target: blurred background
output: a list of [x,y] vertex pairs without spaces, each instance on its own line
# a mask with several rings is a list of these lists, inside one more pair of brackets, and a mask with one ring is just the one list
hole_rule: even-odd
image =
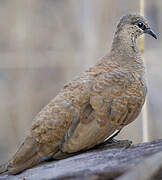
[[[31,122],[34,117],[59,91],[62,87],[64,83],[73,78],[79,73],[91,66],[110,49],[111,44],[116,25],[120,17],[124,14],[130,12],[139,12],[139,2],[127,0],[118,1],[110,0],[16,0],[12,1],[8,0],[1,0],[0,3],[0,163],[6,161],[16,150],[18,146],[23,140],[31,125]],[[145,61],[148,73],[148,109],[149,131],[149,141],[162,138],[162,51],[162,43],[160,35],[157,41],[150,36],[146,35],[145,48]],[[145,15],[152,26],[152,28],[158,35],[162,33],[162,22],[160,19],[162,15],[162,0],[147,0],[145,6]],[[136,143],[142,142],[142,119],[141,115],[137,120],[125,128],[119,135],[119,139],[129,139]]]

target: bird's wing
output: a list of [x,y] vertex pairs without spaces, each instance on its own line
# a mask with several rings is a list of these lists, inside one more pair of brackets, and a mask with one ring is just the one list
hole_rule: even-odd
[[67,84],[64,87],[60,92],[46,107],[41,110],[35,118],[33,122],[33,124],[31,130],[32,137],[33,137],[40,143],[48,144],[52,145],[52,143],[54,147],[58,147],[58,146],[64,137],[72,123],[79,118],[80,114],[80,111],[82,111],[82,107],[89,103],[89,93],[91,86],[91,81],[87,75],[87,73],[83,73],[83,74]]
[[83,83],[81,79],[74,81],[70,83],[44,108],[41,111],[36,117],[33,122],[32,126],[31,131],[22,144],[11,160],[1,167],[0,168],[0,173],[9,174],[14,174],[18,173],[39,163],[42,159],[50,157],[52,154],[57,153],[60,144],[67,132],[67,131],[71,125],[79,116],[78,106],[81,104],[86,104],[88,100],[87,91],[90,83],[84,78],[86,86],[85,85],[83,89]]
[[123,92],[125,91],[124,86],[125,86],[121,79],[125,78],[123,73],[116,72],[108,73],[102,73],[95,77],[95,82],[91,89],[90,102],[84,109],[80,116],[72,125],[69,129],[64,139],[61,144],[61,151],[70,153],[80,151],[78,150],[87,149],[93,146],[102,142],[113,133],[116,129],[121,128],[121,125],[129,113],[127,105],[127,97],[124,96]]
[[54,148],[58,146],[62,140],[66,133],[68,129],[71,125],[74,120],[78,119],[79,114],[77,109],[74,105],[70,103],[59,94],[56,98],[49,103],[46,107],[41,110],[35,118],[33,122],[33,124],[31,130],[32,137],[33,137],[40,143],[41,143],[52,145],[53,143]]
[[[85,119],[79,119],[75,121],[69,129],[64,139],[61,144],[60,149],[63,152],[71,153],[90,148],[101,142],[103,142],[108,135],[109,134],[111,135],[115,130],[116,128],[111,124],[107,123],[106,126],[107,127],[102,128],[98,122],[96,116],[95,111],[94,111],[91,106],[91,113],[88,112],[88,118],[86,117],[85,118]],[[87,118],[87,122],[86,122],[86,118]],[[86,113],[85,112],[85,117],[86,115]],[[82,116],[83,118],[84,118],[84,116]]]

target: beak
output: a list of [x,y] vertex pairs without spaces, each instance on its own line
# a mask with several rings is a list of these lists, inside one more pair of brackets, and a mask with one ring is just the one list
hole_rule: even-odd
[[149,34],[155,38],[156,39],[157,39],[157,35],[151,30],[153,29],[147,28],[149,29],[145,29],[144,32],[145,33]]

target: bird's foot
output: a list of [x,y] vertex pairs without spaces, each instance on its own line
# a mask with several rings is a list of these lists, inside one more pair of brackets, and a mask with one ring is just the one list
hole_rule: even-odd
[[96,145],[95,148],[103,147],[107,147],[106,148],[108,147],[113,148],[123,147],[127,148],[131,146],[132,142],[133,141],[125,140],[118,140],[113,138],[109,138],[111,139],[108,139],[100,144]]
[[103,142],[106,144],[114,144],[122,142],[120,141],[122,140],[113,139],[115,138],[111,138]]

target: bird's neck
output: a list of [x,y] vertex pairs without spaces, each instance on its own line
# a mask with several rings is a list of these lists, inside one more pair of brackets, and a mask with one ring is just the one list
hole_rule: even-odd
[[137,64],[137,67],[140,67],[140,64],[142,69],[143,65],[143,62],[140,53],[139,48],[137,46],[136,39],[134,38],[130,35],[126,34],[126,32],[121,32],[123,33],[115,33],[114,39],[112,45],[112,47],[110,53],[110,57],[113,61],[117,61],[121,66],[129,66],[136,67]]

